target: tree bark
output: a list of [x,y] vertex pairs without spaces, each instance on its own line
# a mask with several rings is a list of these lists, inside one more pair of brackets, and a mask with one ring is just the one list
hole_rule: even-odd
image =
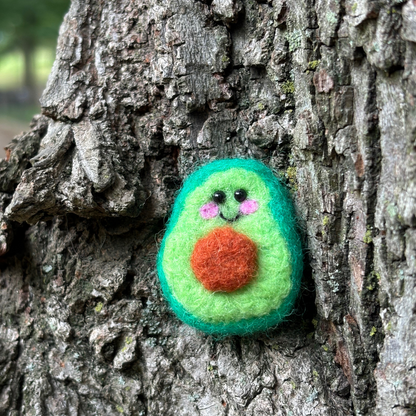
[[[41,102],[43,115],[33,118],[32,131],[13,140],[0,167],[2,215],[0,297],[1,312],[0,389],[0,414],[11,415],[321,415],[414,415],[416,411],[416,295],[414,291],[416,267],[416,145],[416,1],[282,0],[171,1],[149,0],[74,0],[60,31],[56,60]],[[305,274],[302,292],[294,314],[275,330],[254,336],[216,339],[186,326],[173,316],[162,296],[155,270],[155,258],[172,202],[181,182],[198,165],[223,157],[247,157],[263,160],[290,185],[305,237]]]

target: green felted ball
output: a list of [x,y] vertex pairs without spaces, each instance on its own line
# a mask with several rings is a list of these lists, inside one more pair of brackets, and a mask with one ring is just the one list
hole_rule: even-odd
[[[207,333],[219,335],[245,335],[265,330],[278,324],[290,313],[299,290],[303,266],[303,258],[300,238],[298,233],[293,205],[287,190],[265,165],[255,160],[227,159],[210,163],[194,172],[186,181],[176,200],[158,256],[158,273],[164,295],[174,312],[182,321]],[[250,260],[243,258],[251,255]]]

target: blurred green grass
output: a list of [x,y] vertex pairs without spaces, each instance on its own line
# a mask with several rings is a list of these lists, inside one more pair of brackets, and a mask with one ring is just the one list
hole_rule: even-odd
[[[10,103],[6,105],[3,103],[0,107],[0,158],[4,156],[1,149],[9,143],[13,137],[23,131],[30,131],[29,124],[35,114],[39,114],[42,111],[40,105]],[[17,50],[6,54],[0,55],[0,93],[7,93],[12,94],[17,91],[22,90],[23,86],[24,72],[23,54]],[[55,49],[43,47],[37,49],[33,61],[34,73],[36,81],[36,85],[40,95],[45,86],[55,58]]]
[[0,0],[0,140],[0,150],[3,143],[7,143],[17,134],[23,130],[28,131],[30,121],[34,115],[40,113],[39,97],[44,89],[55,58],[56,41],[62,20],[70,5],[70,0]]
[[0,90],[7,90],[19,88],[21,83],[21,79],[23,75],[23,55],[18,52],[13,52],[15,53],[10,53],[0,58]]
[[[16,50],[0,56],[0,93],[3,92],[17,91],[23,87],[24,67],[23,54]],[[18,125],[23,123],[28,124],[34,115],[40,113],[41,110],[40,105],[25,105],[9,104],[8,106],[0,105],[0,124],[14,123]],[[51,48],[42,47],[37,49],[34,58],[34,72],[37,86],[40,94],[45,87],[50,72],[55,58],[55,51]]]
[[14,120],[19,122],[28,123],[32,120],[33,116],[40,113],[41,109],[40,105],[36,106],[30,105],[32,106],[13,105],[15,106],[10,106],[4,107],[0,106],[0,123],[4,123],[8,120]]
[[[19,51],[16,50],[0,57],[0,90],[6,91],[10,90],[14,90],[22,87],[23,74],[24,68],[24,61],[23,54]],[[49,74],[55,57],[55,51],[52,49],[43,47],[36,50],[34,57],[34,63],[33,63],[37,86],[41,88],[45,86]]]

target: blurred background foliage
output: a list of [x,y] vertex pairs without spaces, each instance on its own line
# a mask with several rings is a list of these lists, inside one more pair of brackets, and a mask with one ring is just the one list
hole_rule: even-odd
[[33,115],[40,112],[39,98],[44,88],[55,57],[55,49],[60,25],[66,12],[69,8],[70,0],[0,0],[0,147],[6,145],[14,136],[22,130],[28,130],[28,124]]

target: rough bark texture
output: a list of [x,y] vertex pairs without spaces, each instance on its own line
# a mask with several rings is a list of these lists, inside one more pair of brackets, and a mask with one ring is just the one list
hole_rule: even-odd
[[[251,0],[112,0],[74,0],[61,29],[56,61],[41,101],[43,114],[34,119],[31,132],[17,137],[9,147],[7,160],[0,162],[1,213],[0,340],[0,414],[9,415],[305,415],[414,415],[416,411],[416,208],[416,2],[395,0],[270,0],[262,3]],[[306,271],[303,290],[295,313],[286,323],[270,333],[246,338],[213,339],[182,324],[170,313],[162,297],[155,272],[155,256],[174,195],[189,172],[210,159],[241,156],[261,159],[288,181],[304,227]]]

